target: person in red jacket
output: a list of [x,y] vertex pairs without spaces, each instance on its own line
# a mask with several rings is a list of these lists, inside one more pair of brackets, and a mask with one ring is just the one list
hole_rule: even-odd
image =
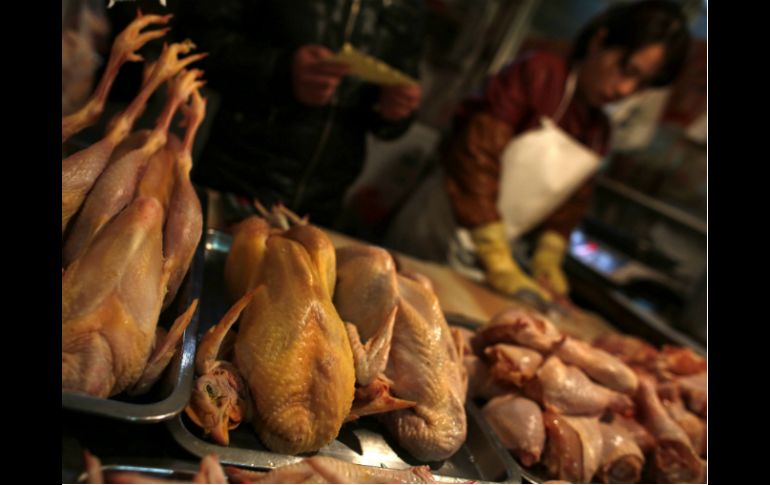
[[[565,164],[576,163],[579,157],[594,157],[595,168],[608,147],[611,124],[601,108],[648,87],[667,85],[675,78],[687,54],[690,37],[685,17],[676,3],[660,0],[651,0],[613,6],[587,24],[574,41],[569,58],[546,52],[527,52],[489,79],[482,94],[463,102],[453,123],[453,130],[442,150],[442,169],[422,186],[394,220],[384,243],[390,247],[428,259],[450,259],[454,240],[459,228],[469,234],[490,286],[501,292],[512,295],[528,289],[549,300],[552,294],[567,295],[569,290],[568,281],[561,267],[569,235],[586,211],[593,187],[593,171],[585,174],[570,192],[535,223],[512,228],[525,205],[511,193],[510,179],[500,182],[504,164],[519,165],[533,160],[505,160],[504,151],[516,140],[527,147],[514,153],[527,153],[537,164],[540,158],[555,157]],[[534,279],[526,274],[512,258],[509,242],[512,233],[521,236],[521,232],[539,231],[531,265]],[[552,131],[559,131],[555,139],[550,133],[537,142],[524,141],[524,134],[546,129],[542,123],[543,116],[554,120]],[[530,181],[514,180],[521,189]]]

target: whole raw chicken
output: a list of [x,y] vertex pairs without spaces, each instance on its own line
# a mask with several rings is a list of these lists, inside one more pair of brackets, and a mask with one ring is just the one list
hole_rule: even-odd
[[155,198],[138,198],[101,231],[85,253],[68,267],[62,277],[62,390],[89,394],[98,397],[112,396],[133,387],[145,388],[157,378],[172,356],[174,346],[192,317],[197,301],[176,321],[168,335],[156,340],[156,329],[169,274],[164,270],[162,243],[162,207]]
[[[272,229],[267,220],[253,216],[240,223],[234,230],[232,247],[226,262],[225,277],[231,295],[242,298],[220,324],[212,328],[202,341],[196,359],[196,367],[200,375],[188,411],[192,419],[200,423],[221,444],[228,444],[227,429],[238,424],[229,420],[234,410],[220,408],[222,399],[229,399],[233,406],[247,406],[240,414],[250,419],[262,442],[272,450],[285,453],[298,453],[317,450],[334,439],[348,414],[354,397],[355,379],[353,357],[346,330],[331,301],[335,278],[335,255],[333,245],[321,230],[308,225],[298,225],[286,231]],[[228,369],[215,359],[225,335],[242,310],[242,315],[234,346],[234,369]],[[217,377],[217,372],[225,372],[227,377]],[[249,389],[253,403],[248,405],[248,394]]]
[[[196,299],[184,314],[178,318],[167,334],[157,326],[163,303],[168,293],[170,279],[179,271],[186,272],[191,260],[178,261],[179,247],[196,246],[201,235],[199,202],[193,207],[197,210],[177,211],[172,218],[160,200],[149,194],[128,198],[127,207],[122,203],[107,204],[113,197],[108,190],[99,190],[89,194],[84,204],[96,210],[87,214],[100,222],[89,227],[88,237],[80,239],[77,254],[62,276],[62,390],[89,394],[99,397],[109,397],[124,391],[134,394],[142,394],[158,379],[172,357],[185,329],[191,320],[197,304]],[[186,113],[188,124],[185,146],[191,145],[197,128],[205,113],[205,104],[196,91],[202,84],[197,80],[198,72],[182,72],[172,84],[169,98],[156,135],[165,140],[169,122],[177,108],[193,93],[195,98]],[[105,182],[117,192],[130,195],[136,193],[138,175],[129,171],[122,176],[116,172]],[[184,182],[178,179],[170,179],[166,192],[176,193],[184,189]],[[187,231],[176,230],[179,225],[193,228]]]
[[397,273],[393,259],[384,249],[360,245],[342,248],[337,251],[337,285],[334,295],[334,302],[343,319],[354,324],[364,342],[373,336],[379,323],[397,306],[396,317],[385,375],[392,383],[391,390],[394,396],[418,403],[415,407],[379,415],[381,419],[400,445],[416,458],[425,461],[443,460],[454,454],[465,440],[467,423],[464,405],[467,386],[467,378],[461,357],[429,281],[420,275]]

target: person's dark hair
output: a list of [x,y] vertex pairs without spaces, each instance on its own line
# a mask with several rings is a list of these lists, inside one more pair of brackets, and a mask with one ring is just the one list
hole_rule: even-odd
[[666,51],[664,63],[655,79],[650,83],[654,86],[664,86],[670,84],[678,74],[688,53],[690,42],[690,34],[685,17],[679,5],[671,1],[661,0],[644,0],[613,6],[595,18],[584,27],[575,40],[570,58],[572,62],[585,58],[589,44],[594,34],[602,29],[606,29],[607,33],[602,44],[603,48],[620,48],[624,50],[624,62],[636,51],[654,43],[663,43]]

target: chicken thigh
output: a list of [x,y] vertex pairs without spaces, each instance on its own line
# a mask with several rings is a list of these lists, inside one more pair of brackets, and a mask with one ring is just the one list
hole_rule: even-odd
[[530,467],[539,461],[545,444],[545,431],[541,409],[536,403],[526,398],[512,394],[508,394],[491,399],[481,410],[485,419],[496,433],[504,446],[514,454],[524,466]]

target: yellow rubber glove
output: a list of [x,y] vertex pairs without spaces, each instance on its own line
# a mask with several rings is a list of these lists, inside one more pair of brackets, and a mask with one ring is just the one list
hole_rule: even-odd
[[569,292],[569,286],[567,278],[562,269],[562,265],[566,251],[567,243],[566,239],[558,233],[553,231],[546,231],[539,237],[532,261],[532,273],[536,280],[546,285],[553,291],[565,297]]
[[479,226],[471,230],[472,239],[477,248],[478,254],[486,270],[487,281],[494,289],[512,296],[521,290],[530,290],[549,302],[549,296],[541,289],[537,283],[522,271],[513,259],[502,222],[494,222],[485,225]]

